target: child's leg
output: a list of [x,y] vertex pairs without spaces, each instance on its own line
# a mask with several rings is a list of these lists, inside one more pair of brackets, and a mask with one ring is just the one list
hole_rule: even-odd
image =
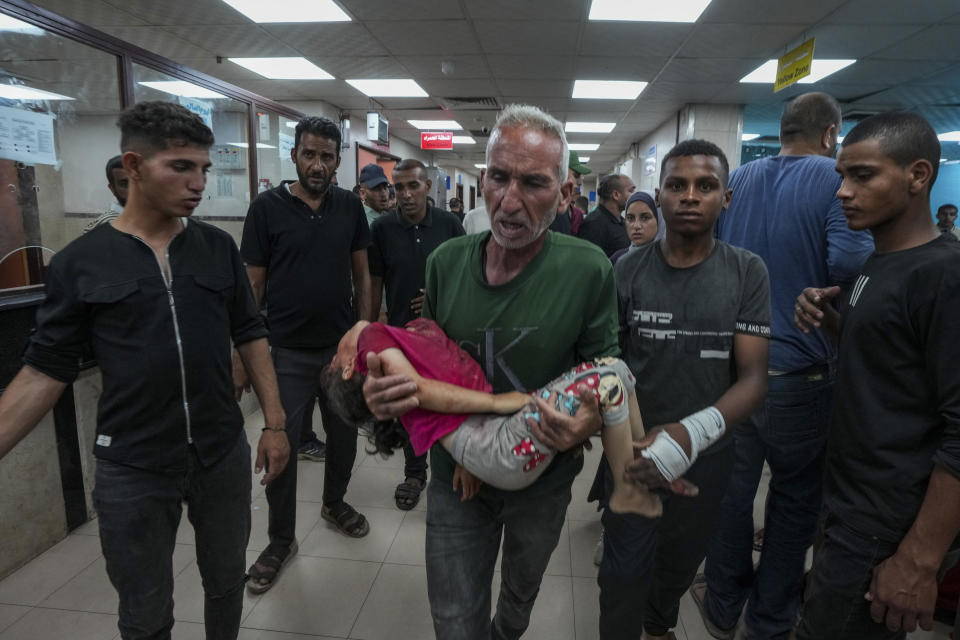
[[470,417],[453,432],[440,439],[440,443],[460,465],[483,482],[499,489],[514,490],[525,488],[534,482],[553,459],[555,452],[538,441],[530,432],[526,422],[528,416],[538,417],[525,408],[508,416],[489,414],[477,414]]
[[618,359],[603,359],[595,361],[596,369],[582,372],[577,382],[582,384],[584,374],[588,374],[587,384],[597,392],[603,424],[601,436],[605,455],[613,473],[614,488],[609,500],[609,508],[615,513],[634,513],[654,518],[662,514],[662,502],[645,488],[628,483],[623,478],[624,467],[634,458],[633,441],[642,439],[644,435],[643,423],[636,397],[635,379],[624,362]]

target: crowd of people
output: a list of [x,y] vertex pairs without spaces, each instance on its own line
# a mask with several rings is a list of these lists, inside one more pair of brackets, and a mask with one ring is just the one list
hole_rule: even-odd
[[[184,503],[196,533],[207,639],[237,638],[244,588],[259,594],[273,587],[296,552],[297,460],[325,459],[322,517],[347,537],[367,536],[369,521],[346,500],[360,429],[383,454],[402,449],[405,469],[394,496],[397,508],[412,509],[427,486],[426,564],[429,605],[437,638],[518,639],[526,631],[544,572],[558,541],[585,444],[599,431],[604,453],[591,493],[604,511],[598,576],[601,639],[674,639],[681,597],[689,591],[709,634],[716,638],[901,638],[918,627],[930,629],[939,577],[954,561],[960,520],[960,250],[954,204],[930,210],[941,150],[934,129],[915,113],[891,112],[864,119],[839,143],[841,108],[831,96],[810,92],[788,102],[781,117],[781,153],[731,170],[725,152],[707,140],[683,140],[665,155],[655,193],[638,192],[629,175],[602,176],[590,213],[578,192],[589,169],[569,150],[562,123],[537,107],[510,104],[500,114],[487,142],[483,205],[468,212],[456,197],[446,210],[432,204],[427,166],[415,159],[361,168],[356,195],[333,184],[341,161],[339,127],[323,117],[305,117],[297,124],[291,157],[298,178],[261,193],[249,206],[239,249],[224,231],[189,217],[201,202],[214,138],[201,119],[175,103],[142,102],[120,116],[121,155],[107,163],[107,180],[120,205],[54,257],[22,369],[0,398],[0,458],[33,428],[77,375],[80,353],[91,345],[104,379],[97,426],[95,506],[107,572],[118,594],[121,638],[169,638],[173,622],[171,558]],[[244,564],[251,523],[250,452],[236,399],[252,387],[265,417],[254,465],[267,489],[269,543],[249,569]],[[753,506],[764,465],[771,471],[759,564],[753,565]],[[490,584],[502,549],[500,597],[493,608]],[[314,401],[320,407],[325,443],[312,430]],[[815,547],[809,575],[804,558]]]

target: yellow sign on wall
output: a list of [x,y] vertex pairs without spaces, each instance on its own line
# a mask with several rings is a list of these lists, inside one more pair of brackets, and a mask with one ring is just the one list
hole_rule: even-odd
[[777,92],[795,83],[811,73],[814,48],[814,37],[779,58],[774,89]]

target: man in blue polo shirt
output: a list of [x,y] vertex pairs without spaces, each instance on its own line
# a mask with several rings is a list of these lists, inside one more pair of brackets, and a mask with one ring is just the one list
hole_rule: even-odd
[[[366,519],[344,500],[356,453],[356,426],[345,424],[327,405],[325,394],[318,384],[320,371],[332,359],[341,336],[358,320],[369,317],[370,285],[367,257],[369,230],[360,199],[330,183],[339,164],[341,138],[338,126],[326,118],[306,117],[297,124],[291,157],[297,169],[298,181],[285,183],[258,196],[251,205],[244,226],[241,250],[257,302],[265,301],[272,350],[290,442],[298,443],[306,406],[318,398],[327,439],[327,451],[321,516],[350,537],[362,537],[370,531]],[[295,536],[297,467],[296,456],[292,456],[286,469],[267,490],[270,543],[250,569],[249,590],[258,594],[272,587],[281,569],[298,549]]]
[[[421,315],[427,257],[446,240],[466,234],[455,214],[427,205],[426,197],[431,185],[424,164],[414,159],[405,159],[395,166],[393,176],[399,204],[398,210],[389,212],[378,218],[372,226],[369,259],[373,300],[370,309],[380,310],[381,285],[385,284],[388,325],[401,326]],[[402,510],[409,510],[416,506],[426,482],[427,466],[427,455],[417,456],[408,442],[404,447],[405,467],[405,480],[397,487],[394,498],[397,507]]]
[[[706,580],[699,579],[690,590],[712,635],[732,638],[743,606],[748,601],[745,622],[749,638],[764,639],[785,637],[794,623],[801,590],[805,556],[813,536],[821,502],[824,449],[832,406],[836,351],[830,339],[818,333],[803,334],[792,321],[796,292],[809,285],[849,287],[874,247],[869,233],[848,229],[837,194],[841,181],[834,168],[833,157],[841,124],[841,110],[835,99],[824,93],[805,93],[785,106],[780,125],[781,150],[779,155],[747,163],[731,173],[730,184],[733,194],[730,206],[717,221],[717,238],[760,255],[770,273],[772,313],[768,390],[764,406],[734,432],[736,458],[733,476],[722,504],[723,515],[706,560]],[[752,563],[753,504],[765,459],[772,470],[761,560],[755,571]]]

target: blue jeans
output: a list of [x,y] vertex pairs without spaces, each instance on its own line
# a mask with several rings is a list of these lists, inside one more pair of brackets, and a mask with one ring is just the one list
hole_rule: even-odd
[[891,632],[884,625],[874,622],[870,616],[869,603],[864,597],[870,584],[874,567],[895,553],[900,543],[883,541],[875,537],[860,533],[840,522],[837,518],[827,514],[824,519],[807,585],[804,604],[796,635],[797,640],[820,640],[826,638],[842,638],[846,640],[901,640],[907,636],[903,631]]
[[[557,459],[551,473],[570,478],[559,486],[537,482],[522,491],[501,491],[485,485],[473,499],[462,503],[447,481],[438,481],[434,474],[429,483],[426,539],[426,562],[429,600],[437,640],[460,640],[517,639],[526,629],[544,572],[558,541],[571,495],[572,480],[582,467],[584,458],[567,455]],[[494,620],[490,621],[492,577],[502,536],[503,542],[500,595]]]
[[207,640],[235,640],[239,632],[246,564],[245,553],[250,531],[251,475],[249,446],[242,431],[222,458],[210,467],[203,468],[191,446],[187,469],[179,472],[163,473],[139,469],[98,459],[93,500],[98,515],[101,543],[108,575],[119,596],[119,629],[124,640],[169,640],[174,622],[172,557],[184,501],[188,507],[188,517],[195,530],[197,562],[205,594],[204,613]]
[[[768,392],[764,405],[733,433],[736,457],[734,472],[722,504],[722,516],[706,560],[707,595],[706,611],[712,622],[723,629],[736,626],[745,602],[749,601],[745,615],[746,635],[750,640],[785,638],[793,627],[801,594],[806,552],[812,541],[820,511],[825,443],[831,415],[834,379],[832,371],[824,366],[803,372],[769,377]],[[755,570],[752,559],[753,507],[765,459],[772,472],[766,509],[763,550],[759,564]]]

